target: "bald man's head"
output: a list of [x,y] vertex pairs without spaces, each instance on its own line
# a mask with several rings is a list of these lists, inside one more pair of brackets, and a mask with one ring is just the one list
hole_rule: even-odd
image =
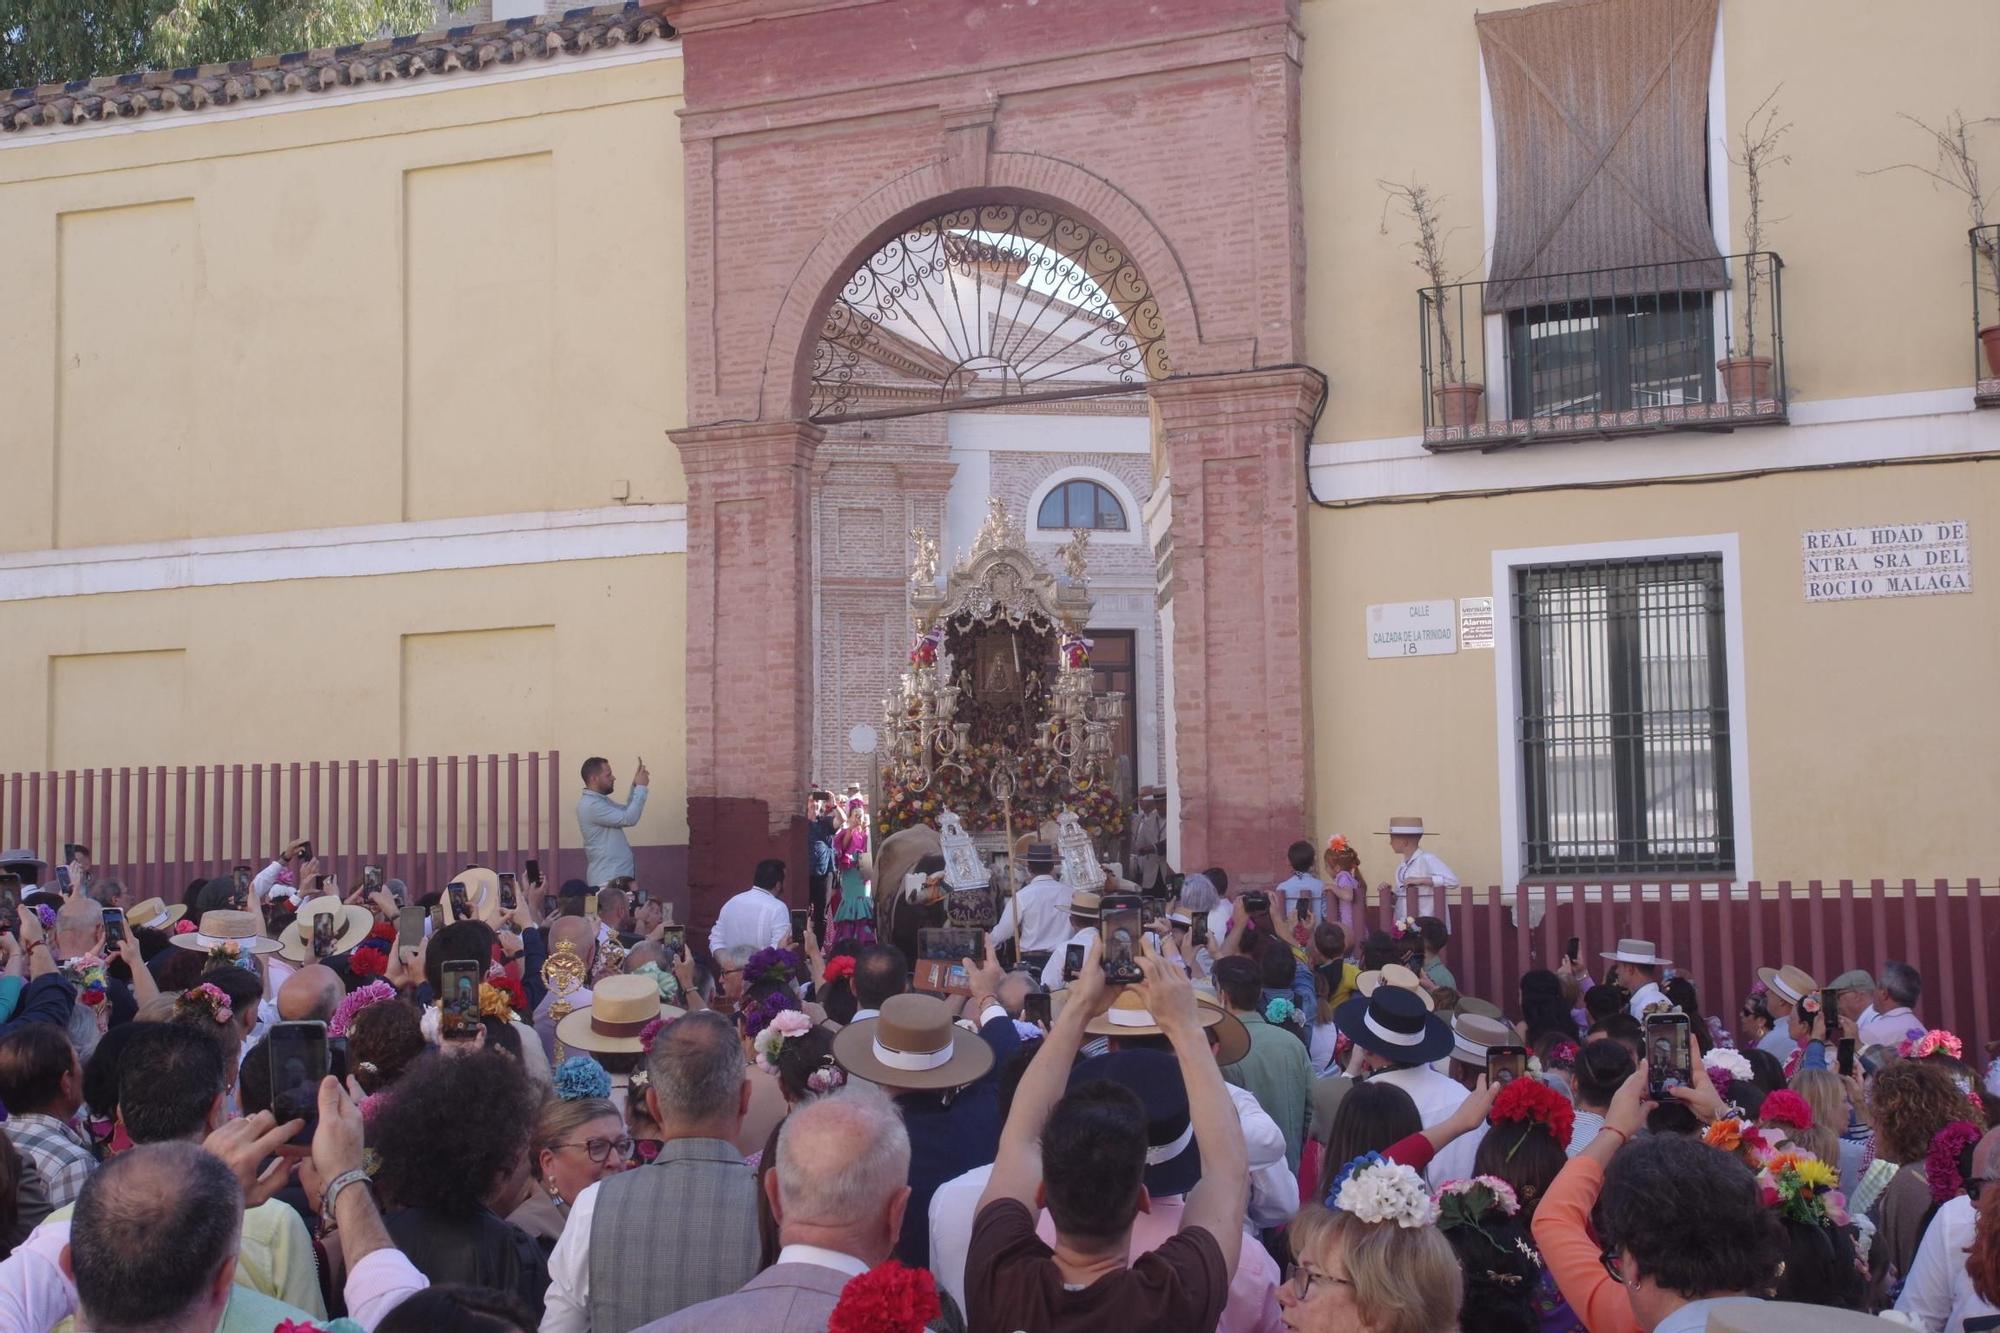
[[857,1083],[836,1094],[808,1101],[795,1109],[780,1128],[774,1177],[782,1238],[788,1243],[827,1244],[875,1263],[885,1259],[894,1246],[906,1197],[911,1145],[898,1107],[878,1089]]
[[300,969],[280,985],[277,1001],[280,1018],[284,1021],[312,1021],[329,1022],[345,994],[345,986],[336,972],[322,964],[311,964]]
[[79,893],[64,902],[57,915],[57,951],[65,958],[76,957],[92,951],[97,943],[102,930],[102,908],[94,899]]
[[84,1322],[93,1328],[213,1327],[228,1299],[241,1229],[244,1196],[233,1172],[218,1158],[189,1142],[139,1146],[116,1156],[89,1177],[77,1201],[63,1263],[73,1276]]
[[563,942],[569,943],[587,967],[593,962],[596,939],[596,924],[585,917],[560,917],[549,926],[549,953],[554,954]]
[[664,947],[659,943],[651,941],[642,941],[631,949],[627,954],[625,968],[626,972],[636,972],[638,968],[649,963],[666,970],[669,964]]

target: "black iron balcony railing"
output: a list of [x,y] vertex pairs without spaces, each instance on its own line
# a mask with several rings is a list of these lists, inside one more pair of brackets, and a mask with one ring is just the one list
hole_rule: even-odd
[[1976,337],[1974,352],[1975,403],[1982,407],[2000,407],[2000,223],[1969,228],[1968,239],[1971,255],[1973,300],[1973,320]]
[[1425,446],[1437,450],[1508,447],[1538,439],[1698,430],[1728,430],[1745,425],[1781,423],[1787,418],[1779,255],[1760,251],[1713,260],[1665,263],[1496,282],[1475,282],[1419,290]]

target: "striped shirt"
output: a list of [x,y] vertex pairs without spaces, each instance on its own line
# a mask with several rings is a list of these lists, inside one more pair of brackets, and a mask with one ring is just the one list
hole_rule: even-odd
[[52,1116],[38,1113],[23,1113],[11,1117],[5,1124],[6,1133],[18,1152],[31,1159],[46,1188],[49,1207],[53,1210],[73,1203],[97,1163],[87,1139],[70,1125]]

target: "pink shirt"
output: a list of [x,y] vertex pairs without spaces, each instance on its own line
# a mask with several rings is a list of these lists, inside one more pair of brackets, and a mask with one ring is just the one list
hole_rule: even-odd
[[[1238,1266],[1231,1280],[1227,1301],[1216,1333],[1283,1333],[1284,1326],[1275,1292],[1282,1277],[1274,1259],[1254,1237],[1246,1235],[1241,1245]],[[1163,1244],[1180,1229],[1186,1196],[1152,1197],[1149,1212],[1140,1212],[1134,1219],[1127,1262]],[[1043,1209],[1037,1221],[1037,1235],[1052,1247],[1056,1240],[1052,1217]]]

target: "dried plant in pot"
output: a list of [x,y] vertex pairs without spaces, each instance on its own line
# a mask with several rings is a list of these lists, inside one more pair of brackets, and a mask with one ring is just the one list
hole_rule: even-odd
[[1726,355],[1716,363],[1725,401],[1753,405],[1772,401],[1773,356],[1758,352],[1758,313],[1767,274],[1759,265],[1765,241],[1764,196],[1764,172],[1792,160],[1777,147],[1791,127],[1789,122],[1779,123],[1775,104],[1776,88],[1749,114],[1741,133],[1739,150],[1730,154],[1730,161],[1744,172],[1747,206],[1743,230],[1745,248],[1741,340],[1732,339]]
[[1404,184],[1382,180],[1377,183],[1387,194],[1380,231],[1387,235],[1387,210],[1395,205],[1414,226],[1415,234],[1409,245],[1416,253],[1413,262],[1428,280],[1421,294],[1426,312],[1426,322],[1435,335],[1430,391],[1436,405],[1435,422],[1448,429],[1463,429],[1480,422],[1485,384],[1467,378],[1462,349],[1455,347],[1447,305],[1447,289],[1457,281],[1449,274],[1444,255],[1447,240],[1457,229],[1445,230],[1440,217],[1441,196],[1434,196],[1427,185],[1416,182]]
[[[1965,197],[1974,253],[1974,280],[1979,296],[1975,307],[2000,319],[2000,238],[1988,230],[1988,209],[2000,191],[1983,188],[1980,166],[1972,151],[1969,130],[2000,124],[2000,116],[1969,120],[1955,109],[1937,126],[1903,112],[1899,115],[1930,138],[1936,156],[1929,166],[1908,161],[1862,173],[1866,176],[1904,170],[1915,171],[1931,180],[1933,189],[1946,189]],[[2000,321],[1978,327],[1976,335],[1981,345],[1989,374],[2000,378]],[[1993,304],[1988,306],[1984,299],[1991,296]]]

